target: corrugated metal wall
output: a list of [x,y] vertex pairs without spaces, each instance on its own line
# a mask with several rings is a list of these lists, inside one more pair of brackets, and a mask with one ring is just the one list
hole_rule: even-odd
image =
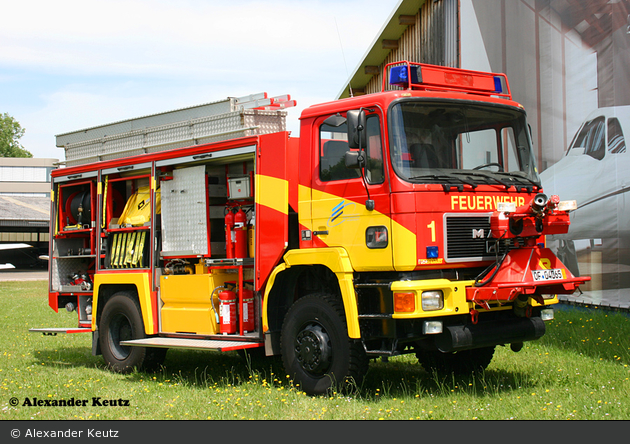
[[365,88],[365,93],[379,92],[382,87],[382,70],[385,64],[397,61],[406,60],[414,62],[454,67],[459,67],[459,0],[427,0],[416,15],[415,24],[410,25],[400,38],[398,48],[391,51],[380,68],[381,73],[373,76]]

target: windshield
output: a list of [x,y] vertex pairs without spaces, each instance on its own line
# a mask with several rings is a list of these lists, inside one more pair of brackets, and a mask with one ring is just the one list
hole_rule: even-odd
[[541,183],[536,170],[524,112],[511,107],[502,107],[494,105],[459,104],[419,101],[404,101],[396,104],[391,108],[389,125],[390,137],[390,156],[396,174],[403,179],[412,182],[443,183],[454,178],[463,183],[495,183],[515,185],[514,181],[536,186]]

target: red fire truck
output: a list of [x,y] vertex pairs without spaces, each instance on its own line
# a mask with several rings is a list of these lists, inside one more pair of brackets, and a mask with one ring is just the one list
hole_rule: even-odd
[[424,368],[450,372],[468,372],[487,368],[497,345],[510,345],[514,351],[545,334],[545,321],[552,319],[557,294],[570,294],[590,278],[574,276],[544,245],[544,235],[566,233],[575,203],[542,193],[524,108],[512,100],[506,75],[403,62],[385,65],[382,92],[311,106],[302,113],[299,139],[282,130],[205,142],[193,137],[178,146],[116,155],[117,139],[150,138],[148,129],[127,127],[124,138],[102,133],[92,138],[113,146],[92,159],[52,171],[52,192],[49,305],[55,310],[64,308],[78,312],[78,326],[70,329],[32,329],[46,333],[91,331],[93,354],[101,354],[112,371],[125,372],[161,365],[169,348],[230,350],[258,349],[267,356],[281,355],[287,373],[306,393],[319,394],[352,380],[359,385],[372,358],[414,353]]

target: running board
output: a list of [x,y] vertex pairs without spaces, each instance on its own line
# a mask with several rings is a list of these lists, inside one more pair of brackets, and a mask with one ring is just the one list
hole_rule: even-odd
[[225,340],[186,339],[182,338],[155,337],[124,341],[119,342],[121,345],[132,346],[166,348],[183,349],[193,349],[227,351],[263,347],[265,343],[259,342],[231,341]]
[[67,334],[80,333],[87,333],[92,332],[91,328],[78,328],[33,328],[29,329],[29,332],[36,333],[41,333],[44,335],[56,336],[59,333]]

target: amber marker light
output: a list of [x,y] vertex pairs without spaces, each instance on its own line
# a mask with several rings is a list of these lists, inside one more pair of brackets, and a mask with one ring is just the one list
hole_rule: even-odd
[[411,313],[415,311],[415,293],[394,293],[394,311],[401,313]]

